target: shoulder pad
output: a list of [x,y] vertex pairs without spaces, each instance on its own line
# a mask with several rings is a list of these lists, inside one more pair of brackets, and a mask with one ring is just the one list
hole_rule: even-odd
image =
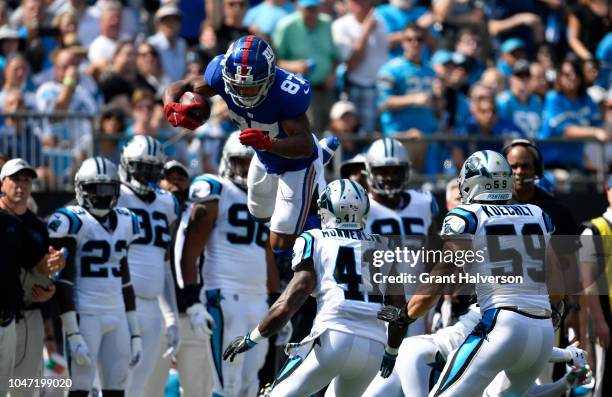
[[[57,210],[50,217],[47,224],[47,228],[51,237],[61,237],[71,235],[77,235],[82,226],[82,221],[74,211],[74,207],[65,207]],[[79,210],[84,212],[84,210],[80,209]]]
[[220,198],[223,187],[222,181],[211,175],[205,174],[195,178],[191,184],[189,191],[189,200],[195,203],[200,203],[214,200]]

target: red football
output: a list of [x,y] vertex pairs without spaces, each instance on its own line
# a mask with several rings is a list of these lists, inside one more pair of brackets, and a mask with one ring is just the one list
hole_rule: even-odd
[[180,99],[180,104],[192,104],[196,103],[200,105],[199,106],[188,111],[187,115],[191,118],[195,120],[200,121],[202,125],[207,121],[210,115],[211,110],[208,101],[204,99],[201,95],[191,92],[185,92]]

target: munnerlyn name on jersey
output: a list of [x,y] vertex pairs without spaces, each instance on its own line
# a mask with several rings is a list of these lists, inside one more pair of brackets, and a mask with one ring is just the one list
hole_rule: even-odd
[[371,241],[377,241],[377,239],[372,235],[368,233],[362,232],[364,231],[341,229],[330,229],[326,230],[322,230],[322,237],[336,237],[349,239]]

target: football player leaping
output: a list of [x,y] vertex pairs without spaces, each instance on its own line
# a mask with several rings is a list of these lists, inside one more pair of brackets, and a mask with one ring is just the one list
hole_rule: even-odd
[[[306,112],[311,100],[311,87],[307,81],[276,66],[274,51],[268,43],[253,34],[240,38],[232,43],[226,54],[216,56],[208,65],[202,77],[179,81],[170,85],[164,93],[165,112],[170,122],[175,126],[194,129],[200,124],[188,116],[189,110],[198,104],[188,105],[177,103],[184,92],[191,91],[206,97],[220,95],[228,105],[231,119],[240,127],[240,142],[255,149],[257,155],[250,164],[248,175],[248,211],[259,221],[270,221],[270,242],[276,261],[282,269],[288,268],[291,260],[291,248],[297,236],[302,231],[307,218],[311,200],[317,181],[321,189],[325,186],[321,161],[316,161],[319,155],[318,144],[312,134]],[[186,285],[197,284],[195,269],[182,269]]]
[[[365,190],[355,182],[344,179],[331,182],[320,197],[318,203],[320,210],[322,229],[312,229],[301,234],[294,245],[292,266],[295,273],[287,288],[269,310],[267,316],[247,335],[234,339],[224,353],[224,359],[234,360],[238,354],[254,348],[272,335],[280,331],[296,312],[311,293],[316,297],[318,310],[311,332],[298,346],[279,374],[269,395],[275,397],[310,396],[331,382],[326,395],[353,397],[361,395],[380,367],[384,376],[388,376],[393,368],[395,355],[406,330],[401,324],[390,324],[388,345],[385,349],[386,335],[384,324],[376,319],[374,314],[381,306],[382,297],[368,294],[366,284],[362,278],[362,253],[368,243],[372,244],[380,238],[363,231],[369,208],[369,201]],[[404,300],[401,295],[398,305],[402,307]]]
[[[123,149],[119,171],[122,184],[118,204],[129,209],[137,216],[140,232],[129,252],[130,271],[135,293],[138,317],[140,323],[144,351],[142,363],[131,371],[128,392],[128,397],[139,397],[143,395],[145,385],[154,367],[159,354],[162,323],[160,307],[164,309],[165,324],[170,348],[177,348],[179,341],[177,305],[173,279],[166,257],[170,239],[170,226],[177,218],[179,211],[178,204],[173,195],[157,186],[166,159],[159,141],[149,136],[137,135],[132,138]],[[194,325],[194,317],[199,319],[204,310],[196,296],[187,311]],[[204,321],[198,324],[208,329]]]
[[62,322],[71,355],[70,366],[70,377],[73,381],[69,396],[87,397],[93,386],[97,367],[104,396],[122,397],[127,384],[128,366],[136,366],[142,357],[142,348],[139,326],[135,310],[135,299],[128,266],[128,249],[138,236],[138,223],[135,215],[125,208],[116,207],[120,188],[120,184],[116,166],[107,159],[96,157],[85,160],[76,174],[75,183],[76,198],[79,205],[59,209],[49,218],[48,227],[51,243],[57,248],[64,247],[69,251],[66,269],[61,272],[57,285]]
[[[449,238],[447,244],[457,244],[457,239],[471,241],[469,249],[486,251],[485,261],[465,268],[466,273],[488,276],[508,271],[504,268],[512,264],[512,274],[523,276],[523,283],[501,284],[479,282],[475,284],[482,319],[461,345],[449,358],[430,396],[480,396],[500,372],[507,378],[494,395],[524,395],[550,358],[554,337],[547,284],[551,274],[544,275],[544,267],[552,257],[545,255],[546,242],[554,228],[550,217],[535,205],[507,205],[512,196],[512,170],[504,157],[496,152],[487,150],[475,153],[466,160],[460,172],[461,205],[449,212],[444,221],[442,235]],[[427,312],[440,296],[419,291],[401,311],[387,306],[379,314],[379,318],[408,324]],[[537,235],[522,240],[515,237],[524,235]]]
[[206,302],[208,311],[213,317],[216,324],[211,340],[214,365],[216,372],[213,394],[226,397],[255,397],[259,389],[258,372],[265,362],[266,348],[248,353],[232,363],[222,361],[222,352],[234,338],[252,329],[268,310],[266,285],[267,277],[266,245],[270,234],[265,223],[257,222],[250,216],[247,205],[247,174],[254,152],[250,147],[241,145],[238,131],[229,136],[224,146],[220,168],[220,176],[206,174],[196,177],[190,187],[189,198],[194,204],[189,223],[177,232],[177,236],[184,233],[182,256],[183,267],[195,267],[200,254],[204,249],[203,282],[202,301]]

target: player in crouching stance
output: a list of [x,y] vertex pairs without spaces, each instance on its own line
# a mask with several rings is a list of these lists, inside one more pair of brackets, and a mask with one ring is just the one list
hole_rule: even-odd
[[[550,217],[536,205],[507,206],[513,191],[512,170],[504,157],[496,152],[487,150],[474,153],[465,162],[460,172],[460,188],[462,204],[449,212],[444,221],[441,235],[446,238],[445,247],[451,248],[460,239],[471,242],[469,249],[487,252],[485,261],[463,268],[466,273],[478,273],[485,276],[498,274],[515,262],[498,253],[509,252],[523,265],[519,269],[523,278],[523,283],[510,284],[476,283],[475,288],[482,315],[482,319],[461,345],[450,357],[430,396],[480,396],[500,372],[507,378],[506,382],[489,395],[524,395],[550,358],[554,337],[547,284],[550,272],[544,278],[544,268],[553,257],[545,255],[546,243],[554,228]],[[430,285],[419,291],[402,310],[386,306],[378,315],[380,319],[399,322],[406,325],[426,313],[439,297],[436,291],[429,290]],[[534,237],[521,240],[514,236],[536,235],[534,243]],[[495,242],[499,250],[493,249]]]
[[362,266],[361,255],[364,244],[375,241],[379,238],[363,231],[369,208],[369,201],[365,190],[358,184],[349,180],[336,180],[328,185],[318,201],[322,229],[315,229],[302,233],[294,245],[292,267],[295,273],[291,281],[279,299],[273,304],[264,320],[245,336],[234,339],[224,353],[224,359],[234,360],[235,356],[252,348],[280,330],[291,318],[311,293],[316,297],[318,310],[311,333],[296,347],[297,353],[291,356],[278,376],[269,395],[275,397],[308,396],[318,391],[331,382],[326,395],[345,396],[349,397],[360,396],[375,375],[380,365],[380,358],[384,356],[381,369],[385,377],[392,371],[397,350],[405,334],[406,329],[396,324],[389,326],[389,346],[385,349],[386,333],[384,324],[375,318],[374,313],[380,306],[381,296],[369,295],[361,277]]
[[123,397],[128,375],[128,366],[138,365],[142,355],[142,346],[138,321],[136,317],[134,292],[131,284],[127,258],[128,248],[138,235],[138,225],[134,214],[124,208],[116,207],[119,194],[120,184],[116,166],[107,159],[96,157],[85,160],[75,176],[75,188],[78,205],[59,209],[49,218],[48,227],[52,245],[57,248],[64,247],[69,251],[67,265],[60,275],[57,288],[63,326],[67,338],[70,355],[70,376],[73,382],[69,396],[85,397],[93,387],[97,366],[104,396]]

